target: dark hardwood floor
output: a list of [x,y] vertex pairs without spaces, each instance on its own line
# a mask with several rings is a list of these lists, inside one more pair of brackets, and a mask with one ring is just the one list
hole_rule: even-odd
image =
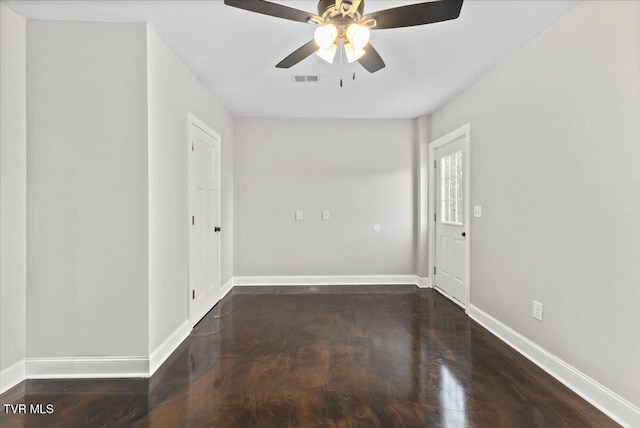
[[582,427],[611,427],[617,424],[472,321],[461,310],[432,290],[421,290],[413,286],[336,286],[328,287],[251,287],[234,289],[202,321],[151,379],[95,380],[28,380],[0,397],[1,403],[53,403],[55,413],[46,415],[10,415],[0,409],[2,427],[90,427],[113,426],[150,427]]

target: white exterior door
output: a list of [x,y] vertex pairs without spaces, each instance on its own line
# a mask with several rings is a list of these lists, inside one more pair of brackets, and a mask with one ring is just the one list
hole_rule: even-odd
[[191,219],[190,246],[189,315],[191,327],[195,326],[219,300],[221,295],[219,251],[220,237],[219,219],[220,203],[220,141],[219,136],[211,131],[206,131],[204,126],[191,122],[190,127],[191,152],[190,173],[190,197]]
[[435,241],[434,286],[443,294],[465,308],[469,298],[469,261],[468,220],[469,200],[467,196],[468,176],[468,132],[465,136],[450,136],[432,143],[436,146],[433,151],[434,183]]

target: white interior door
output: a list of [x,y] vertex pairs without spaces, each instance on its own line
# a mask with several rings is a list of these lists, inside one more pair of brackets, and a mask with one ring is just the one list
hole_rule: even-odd
[[446,296],[464,308],[468,302],[469,264],[468,238],[467,233],[469,204],[467,194],[468,179],[467,150],[468,135],[434,142],[436,146],[433,152],[434,156],[434,176],[435,246],[434,286]]
[[190,201],[191,215],[190,247],[189,314],[190,322],[192,327],[200,321],[219,300],[221,295],[219,250],[220,238],[219,218],[220,204],[220,141],[219,136],[211,131],[206,131],[204,126],[191,122],[190,127],[191,150],[190,175]]

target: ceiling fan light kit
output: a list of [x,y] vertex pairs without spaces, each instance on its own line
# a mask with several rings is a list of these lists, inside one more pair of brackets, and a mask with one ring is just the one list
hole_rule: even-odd
[[342,55],[342,50],[349,63],[357,61],[370,73],[375,73],[386,66],[380,55],[369,42],[372,30],[398,28],[428,24],[456,19],[460,15],[463,0],[440,0],[413,4],[379,11],[364,15],[365,0],[318,0],[318,15],[264,0],[225,0],[226,5],[253,12],[289,20],[320,26],[314,31],[314,39],[299,48],[275,66],[279,68],[289,68],[315,53],[326,62],[333,63],[337,54]]
[[346,32],[343,29],[339,30],[333,23],[329,23],[315,29],[314,39],[318,47],[317,55],[324,60],[333,64],[339,46],[343,46],[345,54],[349,63],[351,63],[362,57],[366,52],[364,49],[368,42],[370,37],[370,31],[367,27],[354,23],[348,25]]

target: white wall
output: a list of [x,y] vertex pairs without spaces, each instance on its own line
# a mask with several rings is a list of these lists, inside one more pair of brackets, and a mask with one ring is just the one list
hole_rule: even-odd
[[148,258],[146,26],[142,24],[117,24],[41,21],[27,22],[27,105],[28,161],[27,202],[27,357],[126,356],[148,356]]
[[[0,196],[0,289],[0,372],[24,359],[26,351],[25,337],[26,331],[26,20],[1,4],[0,6]],[[4,389],[6,380],[3,376],[0,389]]]
[[416,247],[415,254],[417,275],[422,278],[427,278],[431,276],[428,271],[429,263],[429,258],[428,243],[430,219],[432,215],[429,211],[429,166],[428,145],[430,141],[430,116],[423,116],[415,119],[414,125],[415,130],[414,164],[415,172],[414,179],[416,184],[415,195],[416,204],[415,211]]
[[[472,175],[472,203],[483,206],[483,219],[473,219],[471,258],[472,303],[623,397],[640,407],[640,342],[638,338],[640,289],[638,285],[640,245],[640,125],[640,2],[584,1],[432,116],[432,134],[434,139],[470,121],[471,125]],[[543,324],[531,317],[533,298],[545,304]]]
[[[234,275],[239,276],[339,275],[414,275],[416,271],[414,256],[415,235],[414,214],[414,120],[274,119],[238,118],[235,123],[235,208]],[[295,210],[304,211],[304,221],[294,221]],[[330,210],[330,221],[321,221],[321,210]],[[371,230],[377,222],[383,229],[377,233]]]
[[233,259],[233,118],[228,112],[163,41],[149,27],[148,32],[149,157],[149,275],[150,345],[151,352],[187,319],[188,267],[188,228],[190,216],[187,197],[188,173],[187,113],[191,112],[219,133],[222,139],[222,214],[221,222],[222,231],[221,278],[223,284],[232,278]]

